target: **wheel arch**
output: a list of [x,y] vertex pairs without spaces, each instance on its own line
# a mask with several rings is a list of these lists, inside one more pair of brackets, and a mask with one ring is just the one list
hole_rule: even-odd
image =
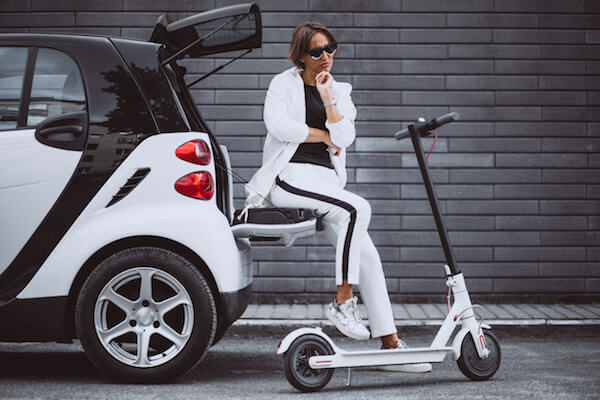
[[64,331],[67,338],[76,338],[75,319],[75,308],[78,296],[85,281],[89,275],[103,260],[120,251],[136,247],[156,247],[171,251],[185,258],[193,264],[200,272],[206,280],[213,296],[217,310],[217,326],[219,326],[219,321],[223,313],[223,307],[222,300],[216,282],[212,273],[202,258],[195,252],[186,246],[178,242],[163,237],[151,236],[136,236],[117,240],[99,249],[91,256],[86,261],[79,270],[73,282],[69,291],[65,312],[64,325]]

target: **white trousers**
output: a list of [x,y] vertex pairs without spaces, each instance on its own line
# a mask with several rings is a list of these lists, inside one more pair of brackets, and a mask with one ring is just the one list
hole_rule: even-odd
[[385,281],[382,264],[378,253],[367,231],[371,215],[370,204],[362,197],[341,188],[339,178],[333,169],[310,164],[296,163],[289,163],[279,175],[276,186],[270,194],[272,203],[277,207],[302,208],[313,209],[324,216],[322,221],[325,233],[331,243],[336,247],[335,270],[335,281],[338,286],[342,284],[342,280],[347,279],[349,284],[358,284],[363,302],[366,306],[372,338],[378,337],[397,332]]

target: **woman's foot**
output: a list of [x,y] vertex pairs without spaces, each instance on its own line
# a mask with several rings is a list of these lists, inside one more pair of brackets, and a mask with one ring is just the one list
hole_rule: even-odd
[[398,347],[399,345],[399,339],[397,333],[391,333],[393,334],[386,335],[381,337],[382,349],[393,349]]
[[328,305],[326,314],[328,318],[342,334],[357,340],[367,340],[370,336],[370,332],[362,323],[360,314],[357,303],[357,297],[353,297],[338,305],[337,300],[335,300]]

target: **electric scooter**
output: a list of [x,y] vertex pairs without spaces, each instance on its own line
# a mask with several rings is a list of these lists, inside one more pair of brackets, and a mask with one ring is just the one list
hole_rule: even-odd
[[[458,113],[449,113],[427,122],[423,117],[394,135],[399,140],[410,137],[412,141],[447,263],[444,267],[447,288],[455,298],[451,307],[448,295],[448,313],[429,347],[389,350],[372,350],[346,351],[336,346],[332,339],[319,328],[299,328],[288,334],[279,344],[277,354],[283,354],[285,376],[290,384],[302,392],[313,392],[321,390],[330,381],[335,368],[348,368],[348,378],[347,385],[351,385],[351,368],[384,365],[424,363],[440,363],[450,354],[463,374],[473,380],[479,381],[491,378],[499,368],[501,360],[501,353],[499,341],[490,331],[491,327],[483,322],[483,313],[475,313],[483,308],[472,304],[462,272],[458,269],[438,202],[420,138],[430,135],[434,129],[458,119]],[[451,338],[457,327],[461,327],[457,333]]]

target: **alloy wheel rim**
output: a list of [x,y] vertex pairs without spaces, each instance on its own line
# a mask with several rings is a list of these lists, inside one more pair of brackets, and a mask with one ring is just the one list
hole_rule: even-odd
[[[160,269],[152,267],[134,267],[120,273],[111,279],[101,290],[96,300],[94,308],[94,324],[97,337],[107,352],[114,358],[124,364],[138,368],[147,368],[159,366],[171,360],[183,350],[191,335],[194,322],[194,311],[191,297],[183,285],[172,275]],[[134,288],[139,287],[138,297],[133,299],[122,292],[127,288]]]

